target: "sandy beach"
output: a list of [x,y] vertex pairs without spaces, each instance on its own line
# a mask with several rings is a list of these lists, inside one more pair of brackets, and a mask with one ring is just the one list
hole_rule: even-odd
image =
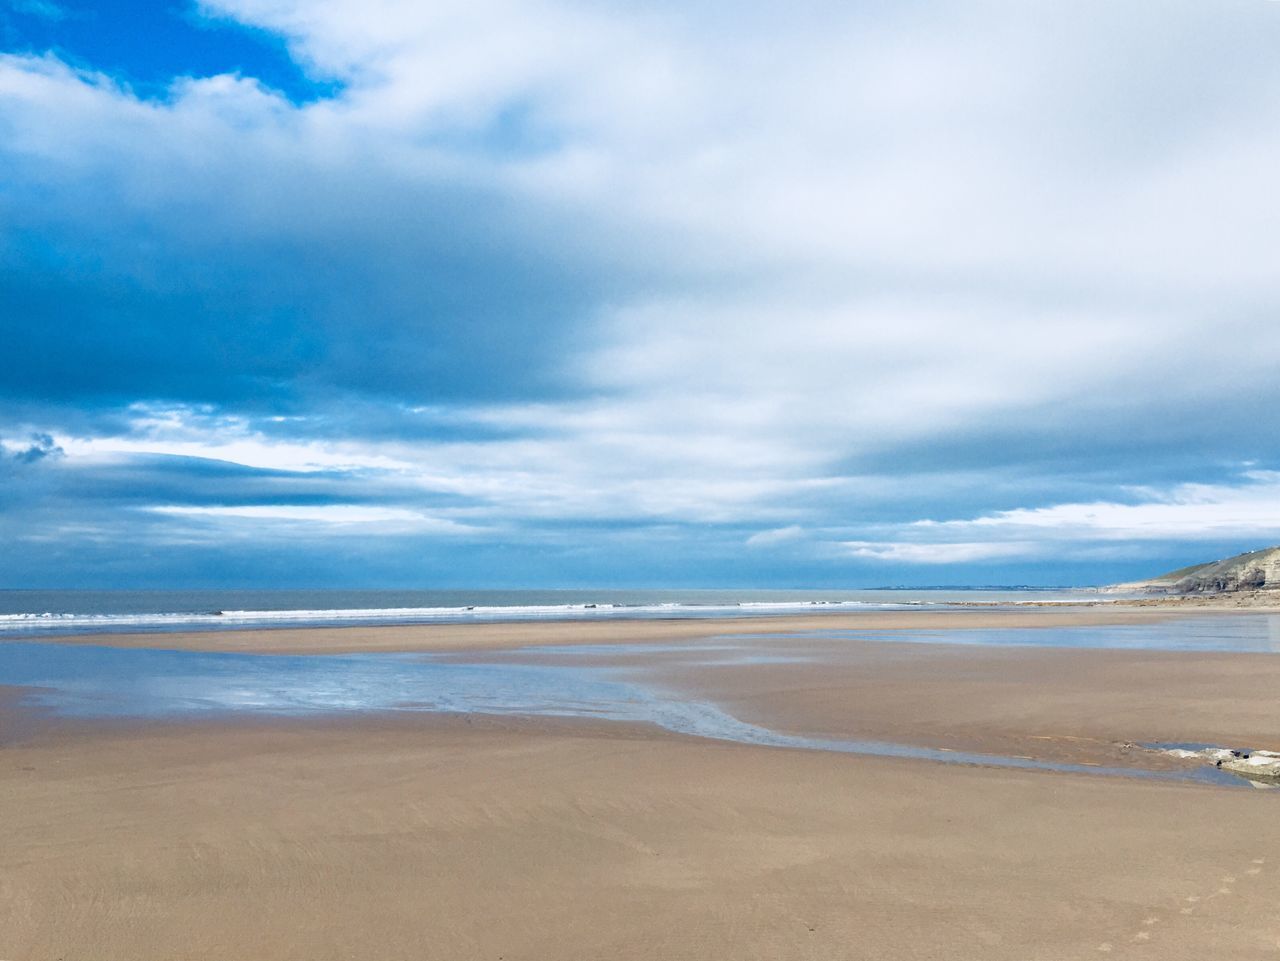
[[[409,714],[142,724],[39,719],[16,705],[13,691],[0,700],[0,723],[14,735],[0,751],[0,957],[8,959],[479,959],[958,958],[1050,961],[1108,957],[1269,959],[1280,955],[1280,847],[1273,838],[1280,792],[1078,774],[1007,770],[726,743],[676,735],[647,726],[567,720]],[[244,650],[451,650],[472,658],[532,657],[510,649],[540,644],[651,644],[614,651],[567,647],[544,655],[556,661],[632,664],[675,691],[719,704],[744,720],[811,735],[861,737],[1084,763],[1159,767],[1174,763],[1131,747],[1135,740],[1199,740],[1280,748],[1275,655],[967,646],[769,636],[804,629],[815,619],[703,620],[114,636],[108,642]],[[1136,622],[1168,611],[1089,608],[857,615],[856,628],[893,629]],[[720,663],[697,652],[729,627],[754,651],[788,654]]]

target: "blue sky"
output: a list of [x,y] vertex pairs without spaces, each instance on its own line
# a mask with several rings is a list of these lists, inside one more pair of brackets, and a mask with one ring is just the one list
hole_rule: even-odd
[[8,0],[0,9],[0,33],[7,51],[38,56],[50,51],[64,62],[85,70],[105,72],[139,96],[164,99],[175,77],[186,76],[205,77],[231,73],[254,78],[298,104],[337,93],[336,81],[306,71],[291,57],[284,36],[182,0]]
[[0,586],[863,586],[909,584],[1109,582],[1280,542],[1280,276],[1280,58],[1280,4],[1259,0],[824,3],[778,4],[233,0],[161,3],[0,0]]

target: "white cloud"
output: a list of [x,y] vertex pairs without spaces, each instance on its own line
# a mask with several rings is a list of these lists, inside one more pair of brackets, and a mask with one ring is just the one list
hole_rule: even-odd
[[921,543],[849,541],[842,544],[852,556],[880,561],[911,564],[940,565],[956,564],[1034,556],[1042,550],[1036,543],[952,542],[928,544]]
[[475,529],[446,519],[429,517],[412,510],[359,505],[326,504],[310,506],[289,505],[191,506],[158,505],[147,509],[152,513],[182,518],[204,518],[261,521],[280,521],[312,525],[317,524],[346,527],[375,525],[407,534],[437,533],[448,534],[475,533]]
[[72,457],[107,458],[125,455],[161,455],[206,458],[257,468],[304,472],[372,469],[395,471],[408,469],[410,464],[382,454],[366,445],[353,443],[274,440],[244,429],[227,426],[223,431],[198,438],[159,435],[149,437],[123,436],[95,436],[83,437],[55,435],[60,446]]
[[943,564],[1000,559],[1104,556],[1159,542],[1239,541],[1259,547],[1280,542],[1280,472],[1254,471],[1245,473],[1238,484],[1184,484],[1165,491],[1137,491],[1145,499],[1129,504],[1110,502],[1067,503],[1037,508],[1022,508],[973,518],[941,521],[923,519],[897,528],[894,541],[847,541],[841,545],[857,557],[913,564]]
[[802,526],[795,525],[773,529],[759,532],[748,537],[745,543],[748,547],[756,548],[763,547],[770,547],[800,540],[806,536],[806,531]]
[[1148,491],[1144,502],[1129,504],[1106,502],[1060,504],[1048,507],[1010,510],[969,520],[919,521],[912,527],[929,536],[973,535],[984,534],[989,537],[1029,536],[1050,537],[1059,540],[1195,540],[1249,537],[1280,540],[1280,472],[1254,471],[1244,474],[1244,483],[1233,485],[1183,484],[1164,492]]

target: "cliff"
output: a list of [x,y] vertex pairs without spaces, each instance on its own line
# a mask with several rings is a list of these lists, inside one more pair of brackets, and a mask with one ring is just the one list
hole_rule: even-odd
[[1149,580],[1114,586],[1114,590],[1137,591],[1167,594],[1212,594],[1275,589],[1280,592],[1280,547],[1272,547],[1204,564],[1183,568]]

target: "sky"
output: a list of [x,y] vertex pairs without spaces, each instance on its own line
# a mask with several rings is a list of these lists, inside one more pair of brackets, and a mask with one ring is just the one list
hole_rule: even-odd
[[0,0],[0,587],[839,587],[1113,583],[1280,542],[1280,3],[1269,0],[980,0],[585,2],[570,0]]

